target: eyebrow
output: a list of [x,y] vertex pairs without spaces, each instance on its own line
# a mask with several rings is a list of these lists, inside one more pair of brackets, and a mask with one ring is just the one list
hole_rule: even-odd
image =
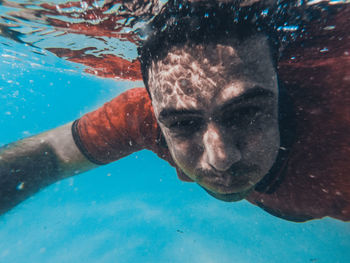
[[[238,104],[242,102],[243,101],[249,100],[261,97],[264,98],[275,98],[275,94],[271,91],[257,86],[251,89],[250,89],[237,97],[230,99],[221,106],[220,107],[221,110],[224,110],[234,104]],[[163,122],[162,121],[168,118],[174,118],[186,115],[195,115],[199,116],[204,114],[202,110],[192,109],[178,109],[171,107],[170,108],[166,108],[161,111],[159,115],[159,121]]]
[[275,97],[275,93],[270,90],[257,86],[254,86],[256,87],[250,89],[237,97],[232,98],[230,99],[221,106],[219,107],[223,110],[235,104],[239,104],[244,101],[250,100],[258,98],[273,98]]
[[202,110],[190,109],[182,109],[170,108],[166,108],[162,110],[159,115],[159,120],[161,121],[163,120],[171,117],[172,118],[187,115],[202,115],[203,113],[203,111]]

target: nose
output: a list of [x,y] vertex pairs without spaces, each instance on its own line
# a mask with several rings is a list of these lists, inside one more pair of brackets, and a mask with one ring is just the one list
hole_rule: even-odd
[[214,124],[209,124],[203,136],[203,142],[205,151],[204,154],[204,161],[210,166],[216,170],[223,172],[230,168],[234,163],[238,162],[241,158],[241,153],[237,147],[235,141],[234,134],[229,134],[224,130],[220,130],[218,126]]

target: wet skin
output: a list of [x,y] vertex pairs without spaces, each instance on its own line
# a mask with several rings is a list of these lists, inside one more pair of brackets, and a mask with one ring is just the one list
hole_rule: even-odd
[[261,35],[256,35],[240,42],[233,39],[214,44],[189,44],[173,47],[164,59],[152,63],[149,72],[149,85],[154,111],[172,156],[177,165],[190,178],[215,195],[227,196],[231,201],[243,199],[264,176],[272,166],[276,158],[280,145],[278,121],[278,89],[276,72],[273,66],[266,38]]

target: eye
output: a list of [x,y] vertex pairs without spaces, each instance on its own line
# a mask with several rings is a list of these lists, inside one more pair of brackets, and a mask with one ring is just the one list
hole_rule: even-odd
[[248,106],[246,107],[242,107],[237,109],[231,110],[226,111],[223,115],[222,122],[226,127],[237,126],[250,125],[254,124],[256,120],[263,112],[261,108],[256,106]]
[[203,123],[203,121],[199,118],[188,118],[190,119],[184,118],[186,119],[179,119],[175,120],[168,125],[168,127],[170,130],[172,132],[178,135],[187,135],[192,134],[199,130],[201,127]]

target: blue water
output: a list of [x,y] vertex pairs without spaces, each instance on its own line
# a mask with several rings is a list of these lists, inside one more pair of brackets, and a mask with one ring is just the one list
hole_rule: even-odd
[[[8,213],[0,217],[0,262],[9,263],[47,262],[54,263],[72,262],[76,263],[155,262],[227,263],[292,262],[350,262],[350,224],[328,218],[304,223],[293,223],[272,216],[245,201],[234,203],[224,203],[212,198],[196,185],[179,181],[173,168],[150,152],[143,150],[117,162],[54,184],[19,205]],[[0,145],[50,129],[71,121],[96,108],[126,89],[143,85],[139,83],[99,78],[83,73],[83,66],[62,60],[49,53],[42,55],[34,54],[32,47],[1,38],[0,49]]]

